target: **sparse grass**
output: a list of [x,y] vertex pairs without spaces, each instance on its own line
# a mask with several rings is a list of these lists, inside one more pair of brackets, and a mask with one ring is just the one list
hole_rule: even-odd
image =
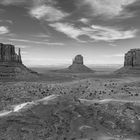
[[126,79],[120,78],[122,79],[112,78],[109,79],[105,78],[90,78],[81,80],[80,79],[70,82],[66,81],[64,82],[55,80],[51,82],[46,81],[42,82],[41,81],[33,82],[14,82],[0,83],[0,110],[3,110],[5,107],[17,104],[34,100],[40,99],[53,94],[64,95],[70,97],[74,99],[80,98],[85,99],[102,99],[106,98],[129,99],[140,99],[139,92],[140,94],[139,80],[134,79],[132,80]]
[[[8,138],[4,140],[9,140],[12,135],[15,140],[21,139],[19,138],[23,136],[25,140],[31,139],[40,140],[46,139],[51,140],[90,140],[94,139],[97,140],[96,137],[100,134],[107,134],[109,133],[113,135],[118,134],[122,134],[134,135],[139,133],[134,131],[140,128],[134,128],[134,124],[130,121],[138,121],[139,117],[139,107],[134,107],[133,103],[112,102],[104,104],[85,104],[79,101],[78,98],[85,99],[97,99],[114,98],[118,99],[139,100],[140,96],[139,79],[119,78],[93,78],[81,79],[81,77],[76,80],[72,81],[67,81],[62,82],[55,80],[51,82],[46,81],[26,82],[14,82],[0,83],[0,110],[6,109],[13,105],[35,100],[40,99],[53,94],[62,95],[59,100],[45,106],[40,104],[20,114],[15,115],[7,117],[1,119],[0,124],[0,131],[1,137]],[[108,137],[111,139],[114,137]],[[81,130],[78,128],[82,128]]]

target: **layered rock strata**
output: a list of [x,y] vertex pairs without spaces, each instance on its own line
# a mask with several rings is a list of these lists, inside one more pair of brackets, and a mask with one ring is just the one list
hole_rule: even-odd
[[126,53],[124,59],[124,66],[118,70],[117,69],[116,73],[123,74],[140,74],[140,49],[132,49]]
[[25,79],[29,78],[38,77],[36,72],[34,72],[26,67],[22,62],[21,53],[21,51],[19,47],[18,54],[15,52],[15,46],[13,45],[8,44],[4,44],[0,43],[0,80],[4,80],[7,79],[5,80],[14,79],[12,80],[19,79]]

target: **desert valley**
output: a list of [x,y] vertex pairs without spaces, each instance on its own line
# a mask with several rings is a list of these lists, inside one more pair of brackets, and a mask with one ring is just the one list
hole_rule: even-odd
[[[79,55],[76,56],[71,66],[65,69],[47,71],[46,73],[38,73],[31,70],[22,64],[22,60],[21,56],[16,54],[12,45],[1,44],[1,52],[0,73],[1,77],[0,90],[0,139],[3,140],[56,140],[139,140],[140,138],[140,86],[140,75],[139,62],[140,55],[139,50],[131,50],[126,54],[125,59],[124,67],[108,73],[102,72],[98,73],[98,71],[92,70],[84,65],[84,60],[83,56]],[[20,56],[20,61],[16,60],[14,56]]]
[[0,140],[140,140],[140,0],[0,0]]

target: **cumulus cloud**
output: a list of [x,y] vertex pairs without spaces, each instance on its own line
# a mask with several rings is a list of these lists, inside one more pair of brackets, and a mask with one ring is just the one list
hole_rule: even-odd
[[79,37],[83,35],[88,36],[90,39],[98,41],[107,41],[107,42],[116,40],[127,39],[135,37],[136,31],[137,30],[128,30],[124,31],[122,30],[109,27],[105,27],[101,26],[93,25],[90,27],[82,27],[80,28],[74,27],[74,25],[66,23],[62,23],[58,22],[56,23],[50,24],[50,26],[54,28],[56,30],[65,34],[69,37],[74,39],[79,40]]
[[110,18],[114,17],[115,16],[123,15],[123,16],[127,16],[127,14],[130,14],[125,12],[125,15],[124,15],[123,11],[124,11],[125,7],[135,2],[137,0],[83,0],[82,3],[83,4],[88,5],[90,6],[92,10],[92,14],[96,16],[98,15],[102,15],[107,17]]
[[0,35],[4,34],[9,33],[9,29],[8,28],[4,26],[0,26]]
[[55,22],[53,21],[58,21],[62,19],[67,16],[68,16],[68,13],[63,12],[60,10],[52,6],[46,5],[40,5],[42,6],[37,6],[31,9],[30,14],[32,16],[38,19],[45,19],[46,21]]

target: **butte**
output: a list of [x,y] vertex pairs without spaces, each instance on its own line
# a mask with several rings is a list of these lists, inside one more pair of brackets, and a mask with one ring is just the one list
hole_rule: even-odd
[[140,74],[140,49],[132,49],[125,54],[124,66],[115,72],[115,73],[120,74]]
[[15,52],[15,46],[13,45],[0,43],[0,80],[11,80],[26,79],[37,78],[39,75],[35,72],[26,67],[22,62],[21,54],[20,49],[19,47],[18,54]]
[[72,62],[72,66],[71,64],[68,68],[60,70],[57,70],[57,72],[63,72],[66,73],[64,72],[69,73],[90,73],[95,72],[89,68],[88,67],[84,65],[84,59],[82,55],[79,55],[75,56],[75,57]]

